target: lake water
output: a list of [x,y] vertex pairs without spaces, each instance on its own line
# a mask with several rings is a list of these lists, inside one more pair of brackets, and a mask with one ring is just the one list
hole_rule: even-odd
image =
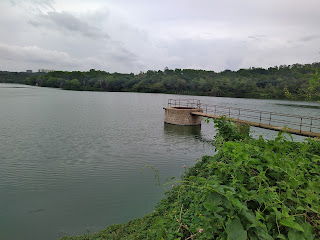
[[[169,98],[194,98],[189,96],[157,94],[93,92],[81,92],[7,84],[0,84],[0,239],[8,240],[15,239],[54,239],[70,234],[79,234],[101,230],[111,224],[125,222],[151,212],[156,204],[164,195],[164,189],[156,185],[155,172],[149,166],[154,167],[159,173],[162,182],[171,177],[178,177],[184,172],[183,165],[193,166],[202,155],[214,155],[214,149],[211,142],[215,132],[212,124],[204,124],[200,127],[185,127],[164,124],[164,108]],[[278,112],[285,112],[306,115],[319,116],[319,109],[300,107],[307,103],[273,100],[262,100],[204,97],[193,97],[207,103],[225,104],[239,107]],[[254,136],[262,134],[268,138],[278,134],[271,131],[252,128]]]

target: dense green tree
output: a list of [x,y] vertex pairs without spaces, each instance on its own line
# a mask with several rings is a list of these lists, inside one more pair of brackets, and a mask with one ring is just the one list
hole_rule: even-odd
[[81,90],[81,85],[79,80],[77,79],[73,79],[71,80],[66,80],[63,86],[64,89],[71,90]]
[[318,71],[318,69],[315,74],[312,77],[309,82],[308,95],[309,98],[311,99],[316,98],[317,100],[320,96],[320,75]]
[[257,68],[241,69],[237,71],[226,70],[219,73],[212,71],[189,69],[177,69],[172,70],[167,67],[163,70],[142,72],[136,75],[132,73],[128,74],[113,73],[92,69],[88,72],[72,71],[74,72],[56,71],[45,74],[43,73],[22,73],[0,72],[0,82],[18,83],[48,87],[58,87],[71,90],[117,91],[115,92],[125,91],[167,93],[174,93],[196,95],[204,95],[224,97],[265,98],[284,98],[289,94],[292,99],[304,99],[319,100],[319,75],[317,72],[320,68],[320,63],[304,64],[283,65],[272,67],[267,69]]

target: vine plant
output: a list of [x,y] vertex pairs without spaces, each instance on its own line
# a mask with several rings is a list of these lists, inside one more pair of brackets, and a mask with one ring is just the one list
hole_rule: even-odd
[[243,131],[225,118],[218,120],[214,120],[219,132],[216,137],[217,154],[213,156],[205,156],[194,167],[187,169],[181,181],[166,183],[174,186],[167,194],[167,198],[163,200],[157,205],[148,237],[156,239],[211,239],[246,240],[270,239],[306,240],[319,239],[320,221],[320,142],[311,138],[303,142],[294,142],[286,137],[287,135],[280,132],[275,140],[251,139],[247,131]]

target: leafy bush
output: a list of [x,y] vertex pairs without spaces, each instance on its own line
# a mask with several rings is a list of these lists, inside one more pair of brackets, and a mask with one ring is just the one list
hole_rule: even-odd
[[158,205],[159,219],[166,222],[166,228],[171,230],[166,237],[180,237],[184,239],[261,239],[319,239],[320,209],[320,180],[319,171],[320,159],[319,155],[320,145],[319,141],[309,139],[302,143],[288,141],[281,132],[275,140],[267,141],[261,137],[257,140],[247,138],[246,142],[240,141],[243,136],[235,131],[235,126],[224,119],[216,121],[220,136],[238,141],[226,141],[219,148],[218,154],[214,156],[206,156],[194,167],[188,170],[179,185],[174,187],[168,194],[168,198],[164,200]]
[[[223,116],[219,119],[214,119],[215,126],[218,130],[215,137],[216,145],[219,146],[219,143],[227,141],[240,141],[251,138],[249,136],[250,126],[247,124],[242,124],[238,123],[234,124],[231,120],[224,116]],[[207,123],[210,121],[208,117],[207,122]]]

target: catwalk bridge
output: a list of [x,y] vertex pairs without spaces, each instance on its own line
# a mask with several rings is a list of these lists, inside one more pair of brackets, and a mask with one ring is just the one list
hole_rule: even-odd
[[210,104],[205,104],[196,99],[168,99],[168,106],[164,108],[165,110],[165,122],[168,123],[180,125],[201,125],[201,117],[218,119],[224,116],[228,117],[231,121],[241,124],[247,124],[251,126],[263,128],[277,131],[281,131],[309,137],[320,137],[320,118],[318,117],[304,116],[256,110],[232,107],[231,106]]

